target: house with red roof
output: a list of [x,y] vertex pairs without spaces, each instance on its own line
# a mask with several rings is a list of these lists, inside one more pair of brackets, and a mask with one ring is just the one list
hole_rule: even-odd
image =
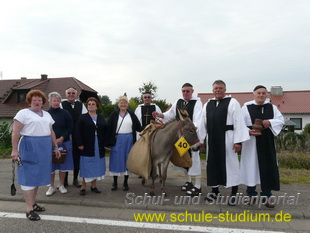
[[[300,133],[304,129],[305,125],[310,123],[310,90],[292,91],[283,91],[282,86],[273,86],[268,93],[268,97],[271,103],[277,106],[280,111],[283,115],[286,120],[286,125],[292,124],[294,121],[295,132]],[[253,100],[253,92],[238,92],[234,93],[230,92],[225,93],[229,95],[238,100],[241,106],[246,102]],[[214,97],[214,93],[198,93],[198,97],[200,97],[203,104],[207,102],[210,99]]]
[[[47,97],[50,92],[55,91],[59,93],[64,100],[66,98],[65,94],[65,90],[69,87],[73,87],[77,89],[79,95],[79,99],[83,102],[86,102],[87,98],[92,97],[99,99],[96,91],[92,88],[77,79],[73,77],[52,78],[48,78],[47,74],[42,74],[40,79],[30,79],[23,77],[19,79],[0,80],[0,121],[11,121],[18,111],[21,109],[28,107],[28,105],[26,102],[26,96],[29,91],[34,89],[38,89],[44,92]],[[44,111],[45,110],[49,109],[49,105],[47,102],[43,107]]]

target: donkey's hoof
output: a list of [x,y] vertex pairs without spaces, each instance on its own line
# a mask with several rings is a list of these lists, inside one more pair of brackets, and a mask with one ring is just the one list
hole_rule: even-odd
[[156,194],[154,192],[150,192],[150,196],[154,196]]
[[146,183],[145,178],[142,178],[142,182],[141,180],[142,185],[145,185],[145,181]]

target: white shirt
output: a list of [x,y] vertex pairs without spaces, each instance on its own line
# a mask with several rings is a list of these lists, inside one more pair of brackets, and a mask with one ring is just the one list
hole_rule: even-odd
[[14,118],[14,120],[16,120],[23,124],[24,126],[21,131],[20,134],[24,136],[50,136],[51,134],[52,125],[53,125],[55,121],[53,119],[50,114],[46,111],[42,110],[42,116],[29,109],[23,109],[18,112]]

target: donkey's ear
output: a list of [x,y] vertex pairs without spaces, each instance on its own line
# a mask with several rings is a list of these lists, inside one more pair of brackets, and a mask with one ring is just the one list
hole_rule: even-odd
[[178,115],[180,120],[182,121],[186,121],[184,120],[189,117],[189,115],[185,109],[183,108],[177,108]]

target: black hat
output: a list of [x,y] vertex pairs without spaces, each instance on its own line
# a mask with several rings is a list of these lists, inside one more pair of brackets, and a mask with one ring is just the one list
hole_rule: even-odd
[[147,90],[142,93],[144,96],[144,94],[148,94],[152,95],[151,91]]
[[258,89],[263,88],[267,90],[267,88],[265,86],[261,85],[257,85],[254,89],[253,91],[256,91]]
[[184,83],[186,84],[183,84],[182,88],[185,87],[193,87],[192,84],[188,83]]

